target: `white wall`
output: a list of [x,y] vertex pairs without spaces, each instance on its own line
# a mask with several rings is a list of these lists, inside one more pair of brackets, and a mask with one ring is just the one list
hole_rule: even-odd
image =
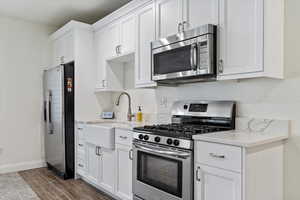
[[[259,79],[253,79],[237,81],[228,81],[205,83],[186,85],[176,88],[160,87],[153,92],[152,90],[128,90],[132,95],[134,107],[141,104],[144,108],[145,112],[157,112],[168,117],[170,106],[174,100],[198,99],[211,100],[234,100],[238,102],[238,116],[262,118],[291,120],[291,135],[285,147],[285,161],[284,165],[285,171],[285,200],[300,200],[300,194],[299,184],[300,176],[300,64],[299,60],[300,56],[300,11],[299,13],[300,4],[300,0],[286,0],[285,35],[285,80]],[[127,107],[126,100],[124,100],[121,108],[114,108],[119,112],[126,112]],[[167,99],[166,104],[162,102],[162,99]],[[157,105],[157,109],[153,109],[153,105]]]
[[49,33],[53,32],[54,28],[10,18],[0,17],[0,110],[0,173],[20,168],[36,166],[40,165],[43,158],[42,137],[42,124],[41,120],[42,110],[42,76],[41,66],[48,66],[50,57],[49,54],[50,50],[48,41]]

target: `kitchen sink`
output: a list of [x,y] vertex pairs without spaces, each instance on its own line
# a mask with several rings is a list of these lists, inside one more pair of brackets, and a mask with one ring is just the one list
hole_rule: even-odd
[[103,123],[87,124],[85,130],[85,138],[86,142],[93,144],[97,146],[109,149],[114,149],[115,147],[115,129],[113,125],[115,123],[109,123],[111,122],[107,123]]

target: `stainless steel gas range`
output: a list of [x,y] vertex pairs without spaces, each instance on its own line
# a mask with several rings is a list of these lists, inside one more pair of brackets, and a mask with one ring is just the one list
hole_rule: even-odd
[[208,134],[212,132],[231,130],[235,128],[235,103],[231,101],[179,101],[174,103],[172,110],[172,123],[159,125],[147,126],[134,128],[133,153],[133,191],[135,200],[193,200],[193,143],[192,136],[196,134]]

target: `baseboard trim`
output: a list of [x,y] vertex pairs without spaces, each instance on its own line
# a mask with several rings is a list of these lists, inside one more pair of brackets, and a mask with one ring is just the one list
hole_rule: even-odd
[[47,166],[46,165],[45,161],[40,160],[38,161],[34,161],[18,163],[14,164],[0,165],[0,174],[16,172],[21,171],[32,169],[39,168]]

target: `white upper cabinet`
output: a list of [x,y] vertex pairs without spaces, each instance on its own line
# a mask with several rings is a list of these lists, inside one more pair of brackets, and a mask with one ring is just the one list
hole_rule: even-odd
[[135,34],[136,36],[136,20],[135,15],[130,15],[121,20],[120,25],[120,40],[119,53],[121,54],[125,54],[134,52],[135,48],[135,43],[136,39]]
[[212,167],[206,166],[207,165],[195,164],[195,200],[220,200],[218,199],[226,200],[242,200],[242,183],[241,178],[242,180],[241,174]]
[[105,31],[102,30],[95,33],[95,43],[96,57],[97,75],[96,88],[99,89],[103,89],[107,87],[106,64],[106,58],[109,53],[110,53],[107,48],[107,42],[106,35]]
[[105,35],[105,45],[107,53],[106,58],[106,59],[109,58],[113,57],[118,56],[119,52],[118,47],[119,49],[120,39],[120,27],[118,22],[116,23],[115,23],[108,25],[109,26],[105,28],[105,32],[103,32]]
[[74,61],[74,32],[72,31],[70,31],[53,41],[53,66],[57,66],[61,64],[67,63],[73,61]]
[[140,10],[137,14],[137,29],[136,27],[137,32],[137,36],[135,62],[135,87],[151,87],[156,86],[156,82],[152,81],[151,60],[151,42],[155,40],[155,9],[154,4],[149,4],[151,5],[146,6]]
[[218,63],[219,67],[219,75],[222,76],[260,72],[264,70],[263,62],[264,48],[263,49],[264,43],[264,1],[260,0],[220,0],[220,13],[219,34],[220,54],[220,58]]
[[155,1],[156,9],[156,22],[157,34],[157,38],[164,38],[170,35],[177,33],[182,27],[181,25],[183,17],[182,14],[183,14],[182,10],[183,6],[183,1],[181,0],[157,0]]
[[184,30],[192,29],[206,24],[213,24],[217,25],[218,23],[219,12],[218,9],[219,0],[183,0],[183,22]]
[[107,59],[111,59],[115,57],[134,52],[135,46],[135,39],[136,41],[135,34],[135,18],[136,17],[134,15],[126,16],[120,20],[111,24],[106,27],[107,41],[106,47],[108,48],[108,52]]

